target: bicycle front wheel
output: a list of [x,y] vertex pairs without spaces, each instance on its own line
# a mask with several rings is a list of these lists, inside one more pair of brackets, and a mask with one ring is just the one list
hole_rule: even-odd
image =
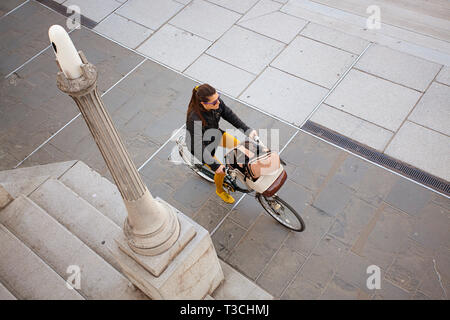
[[286,202],[276,195],[272,197],[266,197],[261,194],[257,195],[258,200],[267,213],[268,213],[277,221],[284,226],[292,230],[297,232],[301,232],[305,230],[305,224],[303,220],[299,214]]

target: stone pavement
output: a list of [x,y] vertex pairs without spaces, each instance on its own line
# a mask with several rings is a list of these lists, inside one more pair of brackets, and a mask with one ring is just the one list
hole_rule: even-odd
[[[224,204],[215,194],[213,185],[201,179],[187,168],[167,160],[175,144],[169,137],[184,126],[186,106],[193,88],[198,82],[153,61],[140,52],[130,50],[84,27],[70,33],[75,44],[99,70],[99,88],[105,103],[130,153],[151,191],[191,217],[210,231],[219,256],[278,299],[448,299],[450,287],[450,204],[449,199],[308,134],[295,126],[261,111],[264,105],[254,107],[225,96],[226,103],[249,125],[259,129],[279,129],[281,157],[286,160],[289,179],[279,194],[304,216],[307,227],[304,233],[293,233],[275,222],[251,196],[238,197],[235,205]],[[64,24],[62,16],[32,0],[0,19],[2,39],[33,32],[28,41],[2,44],[1,72],[6,78],[1,80],[0,133],[0,170],[74,159],[80,159],[110,179],[106,166],[74,103],[56,88],[56,68],[53,53],[47,44],[46,30],[54,23]],[[228,1],[233,11],[220,7],[227,26],[249,40],[255,50],[266,50],[259,61],[253,57],[233,56],[234,63],[247,65],[253,70],[240,70],[236,77],[244,83],[246,74],[255,79],[254,71],[265,70],[246,90],[252,91],[248,99],[260,99],[277,89],[284,107],[292,99],[317,104],[330,92],[330,77],[318,74],[309,82],[281,70],[290,65],[286,56],[305,45],[317,46],[320,42],[283,32],[283,37],[291,37],[293,50],[287,48],[278,57],[278,67],[266,68],[259,63],[285,47],[273,39],[266,39],[230,22],[246,13],[251,6],[247,1]],[[330,96],[329,112],[318,109],[325,117],[340,110],[339,99],[348,99],[348,107],[356,108],[362,95],[345,96],[346,81],[364,81],[371,74],[353,68]],[[396,84],[391,97],[401,99],[393,112],[404,114],[407,103],[418,97],[422,82],[407,77],[398,79],[418,88],[413,90]],[[436,125],[427,108],[444,84],[434,81],[410,116]],[[381,290],[369,290],[366,285],[367,269],[372,264],[381,268]],[[342,55],[332,46],[320,54],[342,60],[342,73],[358,54],[345,51]],[[189,57],[189,49],[198,50],[203,41],[213,41],[225,27],[218,24],[182,53]],[[196,36],[177,31],[176,27],[166,24],[166,29],[148,25],[153,35],[165,29],[166,36],[147,39],[168,39],[172,31],[178,40]],[[111,9],[124,13],[133,12],[142,19],[147,17],[125,6],[144,2],[129,0],[123,4],[110,0]],[[304,88],[309,95],[303,92],[297,97],[288,96],[290,86],[283,86],[280,79],[289,79],[291,88]],[[3,2],[0,12],[8,12],[22,1]],[[367,43],[347,42],[344,36],[343,42],[353,45],[348,50],[365,50]],[[375,89],[389,89],[392,85],[377,77]],[[386,117],[385,125],[392,128],[400,123],[400,118]],[[89,17],[99,22],[109,14],[105,11],[93,10],[97,14]],[[41,21],[31,31],[24,17]],[[224,1],[215,1],[194,4],[216,9],[212,2],[224,5]],[[152,22],[167,21],[171,16],[160,14],[155,16]],[[181,4],[174,2],[170,5],[180,12],[190,11]],[[252,1],[257,5],[279,7],[279,3]],[[218,55],[227,51],[225,42],[214,49]],[[299,20],[286,19],[290,32]],[[312,66],[292,72],[309,72],[317,69]],[[239,83],[231,82],[235,91],[244,90]],[[275,75],[280,77],[268,87],[267,82]],[[205,60],[215,61],[212,55],[203,54]],[[365,82],[357,91],[362,91],[371,84]],[[179,17],[177,23],[182,24],[190,20]],[[14,60],[2,60],[7,55],[15,55]],[[367,116],[380,116],[367,109]],[[185,60],[175,58],[176,63],[184,64]],[[355,128],[365,128],[363,124],[354,124]],[[240,43],[232,34],[230,41]],[[366,61],[369,70],[374,62]],[[407,120],[403,125],[414,126]],[[385,138],[381,133],[374,138]],[[445,132],[446,125],[438,128]],[[443,103],[440,110],[447,111]],[[337,41],[343,38],[329,37]]]

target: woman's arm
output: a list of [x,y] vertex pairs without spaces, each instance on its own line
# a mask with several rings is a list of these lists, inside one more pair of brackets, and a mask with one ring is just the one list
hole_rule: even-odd
[[248,134],[248,129],[252,129],[246,125],[226,104],[220,99],[221,116],[235,127],[242,130],[246,133]]

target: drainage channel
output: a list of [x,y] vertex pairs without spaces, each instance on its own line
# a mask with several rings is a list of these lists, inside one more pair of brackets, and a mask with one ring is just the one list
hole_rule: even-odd
[[450,183],[413,166],[393,158],[387,155],[353,140],[311,121],[307,121],[301,128],[303,130],[345,149],[350,151],[386,168],[388,168],[421,184],[444,194],[450,197]]

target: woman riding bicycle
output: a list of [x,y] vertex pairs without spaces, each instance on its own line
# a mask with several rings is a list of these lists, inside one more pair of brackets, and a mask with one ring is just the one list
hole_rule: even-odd
[[225,177],[224,166],[215,156],[215,149],[219,146],[229,149],[237,146],[239,142],[235,137],[227,133],[219,128],[219,122],[222,117],[236,128],[241,130],[251,138],[257,137],[257,132],[246,125],[220,98],[220,96],[213,87],[208,84],[202,84],[194,88],[187,112],[186,126],[188,134],[186,138],[191,140],[186,143],[190,152],[204,164],[208,165],[215,173],[214,178],[216,189],[216,194],[224,201],[228,203],[233,203],[235,199],[223,189],[223,182]]

